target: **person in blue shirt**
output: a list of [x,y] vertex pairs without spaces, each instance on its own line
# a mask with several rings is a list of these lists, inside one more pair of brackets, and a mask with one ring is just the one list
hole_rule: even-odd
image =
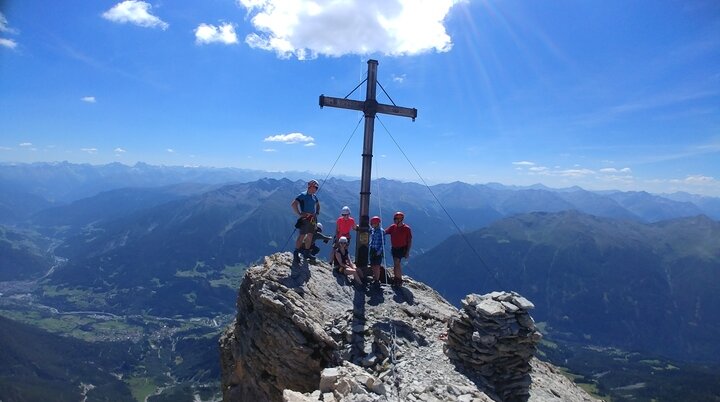
[[381,219],[377,216],[373,216],[370,220],[370,232],[369,255],[369,261],[372,269],[374,284],[380,284],[381,269],[384,253],[384,230],[380,227]]
[[293,264],[299,264],[301,253],[307,261],[310,256],[310,251],[312,247],[313,236],[316,231],[317,216],[320,214],[320,203],[316,195],[320,184],[314,179],[307,182],[307,190],[299,194],[294,200],[291,205],[292,209],[299,218],[296,226],[299,230],[299,235],[297,238],[293,255]]

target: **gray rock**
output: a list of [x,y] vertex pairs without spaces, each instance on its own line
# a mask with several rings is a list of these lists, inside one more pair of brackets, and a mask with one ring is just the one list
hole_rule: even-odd
[[[529,396],[530,401],[550,401],[549,396],[570,402],[593,400],[551,366],[532,357],[535,345],[541,339],[530,316],[523,312],[531,303],[519,295],[500,291],[481,296],[469,295],[462,301],[464,308],[458,311],[429,287],[408,278],[402,291],[396,292],[389,289],[354,289],[322,262],[291,269],[292,256],[289,252],[265,257],[264,263],[248,269],[238,292],[236,319],[220,338],[223,401],[281,401],[296,402],[319,401],[351,402],[366,401],[462,400],[487,402],[500,399],[498,390],[508,395]],[[479,374],[469,377],[466,370],[458,370],[458,359]],[[506,387],[496,387],[491,379]]]
[[502,303],[496,301],[491,299],[485,299],[476,305],[475,311],[484,316],[497,316],[505,314],[505,309]]

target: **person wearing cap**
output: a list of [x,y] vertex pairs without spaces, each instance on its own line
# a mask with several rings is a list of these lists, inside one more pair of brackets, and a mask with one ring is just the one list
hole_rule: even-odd
[[344,206],[341,210],[341,216],[337,218],[336,225],[336,232],[335,234],[336,238],[345,237],[350,241],[352,237],[351,235],[351,231],[356,229],[357,225],[354,219],[351,215],[350,209],[348,206]]
[[322,223],[317,222],[316,226],[316,230],[313,236],[311,245],[309,263],[316,263],[316,255],[320,252],[320,248],[314,243],[318,240],[322,240],[326,244],[333,238],[322,233],[323,227]]
[[379,284],[380,282],[381,266],[384,254],[384,231],[380,225],[382,219],[378,216],[373,216],[370,220],[370,231],[369,254],[369,260],[373,274],[373,284]]
[[394,214],[394,223],[385,230],[385,233],[391,235],[391,249],[394,265],[394,286],[402,286],[402,275],[401,258],[409,258],[412,241],[412,232],[410,227],[404,223],[405,214],[399,211]]
[[358,286],[362,286],[362,273],[355,265],[349,255],[349,243],[346,237],[343,236],[338,239],[337,247],[334,251],[334,257],[333,264],[337,269],[339,273],[347,275],[352,275],[354,279],[353,283]]
[[293,257],[293,263],[297,265],[300,261],[300,253],[304,256],[306,260],[310,257],[310,250],[312,246],[313,236],[316,230],[317,217],[320,212],[320,203],[316,195],[320,184],[314,179],[307,182],[307,190],[298,195],[291,204],[292,209],[299,218],[296,226],[299,230],[299,235],[296,241]]
[[357,226],[355,221],[351,214],[350,208],[348,206],[344,206],[341,210],[341,214],[336,221],[336,228],[333,246],[333,251],[331,251],[331,256],[330,261],[332,261],[334,257],[333,256],[334,250],[337,246],[337,240],[341,237],[346,237],[349,243],[352,237],[351,234],[351,230],[356,230]]

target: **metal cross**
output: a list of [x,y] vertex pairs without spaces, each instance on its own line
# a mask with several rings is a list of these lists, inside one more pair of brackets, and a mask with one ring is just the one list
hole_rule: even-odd
[[417,109],[377,103],[376,97],[377,69],[378,61],[370,59],[368,63],[368,71],[366,95],[366,101],[360,101],[344,98],[337,98],[320,95],[319,102],[321,108],[325,106],[362,111],[365,117],[360,198],[360,220],[356,242],[356,265],[360,268],[366,268],[368,264],[369,226],[369,210],[371,171],[375,114],[380,113],[399,116],[410,117],[414,121],[417,116]]

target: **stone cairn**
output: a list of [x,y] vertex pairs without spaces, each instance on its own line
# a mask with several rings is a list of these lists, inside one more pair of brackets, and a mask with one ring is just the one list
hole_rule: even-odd
[[527,311],[535,307],[530,301],[514,292],[493,292],[482,296],[473,294],[466,296],[462,301],[462,309],[459,315],[452,318],[448,324],[447,354],[454,361],[467,368],[476,375],[503,401],[525,401],[529,399],[530,373],[531,369],[530,361],[542,336],[535,328],[534,322]]

